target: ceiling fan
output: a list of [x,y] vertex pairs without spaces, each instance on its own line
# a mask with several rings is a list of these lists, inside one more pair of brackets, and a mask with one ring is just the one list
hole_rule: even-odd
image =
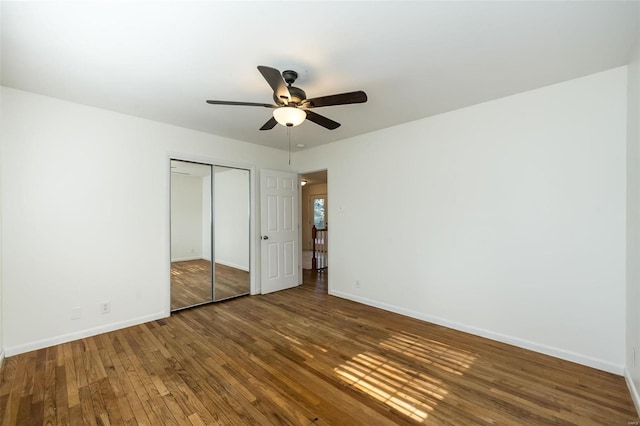
[[286,70],[281,73],[277,69],[265,66],[257,66],[259,71],[273,90],[273,97],[275,104],[230,101],[210,100],[205,101],[210,104],[219,105],[258,106],[273,109],[273,116],[259,130],[270,130],[278,123],[288,127],[297,126],[307,119],[330,130],[338,128],[341,124],[326,117],[311,111],[312,108],[359,103],[367,102],[367,94],[362,91],[357,91],[307,99],[306,94],[302,89],[292,86],[299,74],[291,70]]

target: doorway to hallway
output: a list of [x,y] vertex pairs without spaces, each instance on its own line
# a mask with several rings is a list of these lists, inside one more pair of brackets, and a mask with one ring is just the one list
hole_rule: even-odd
[[300,174],[303,185],[301,192],[301,210],[302,232],[301,240],[302,254],[302,270],[307,271],[316,271],[325,272],[328,267],[329,231],[328,215],[329,209],[329,202],[326,170]]

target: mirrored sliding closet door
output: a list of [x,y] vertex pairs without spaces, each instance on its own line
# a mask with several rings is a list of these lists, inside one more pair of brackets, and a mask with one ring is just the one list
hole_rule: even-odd
[[215,275],[214,298],[217,301],[250,293],[249,266],[249,246],[250,240],[249,231],[250,201],[249,170],[214,166],[214,212]]
[[250,290],[249,248],[250,200],[249,170],[209,165],[177,160],[171,160],[171,307],[172,311],[248,294]]

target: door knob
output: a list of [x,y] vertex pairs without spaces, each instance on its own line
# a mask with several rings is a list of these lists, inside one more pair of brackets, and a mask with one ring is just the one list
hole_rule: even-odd
[[262,237],[263,240],[268,240],[269,238],[269,237],[265,235],[265,236]]

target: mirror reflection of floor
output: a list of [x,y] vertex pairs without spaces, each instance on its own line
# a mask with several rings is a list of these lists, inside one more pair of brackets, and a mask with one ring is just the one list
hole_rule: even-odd
[[[188,261],[172,262],[171,267],[171,310],[206,302],[211,300],[210,261],[202,259]],[[216,263],[216,280],[215,295],[216,301],[243,294],[248,294],[250,289],[249,278],[249,272],[224,265]]]

